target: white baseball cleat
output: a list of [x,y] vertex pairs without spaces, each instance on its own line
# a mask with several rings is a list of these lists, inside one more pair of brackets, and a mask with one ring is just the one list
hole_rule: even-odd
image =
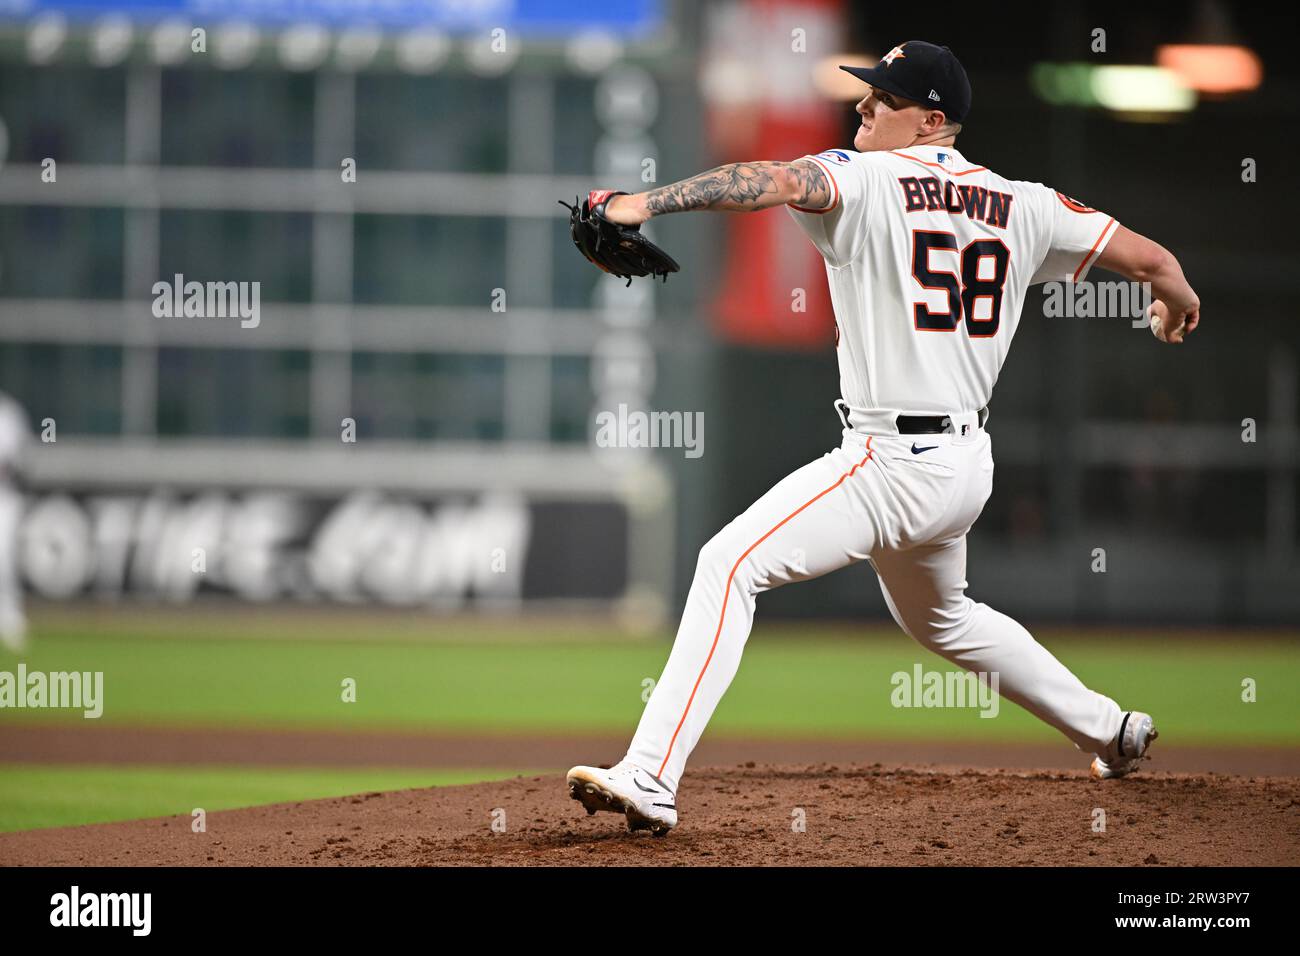
[[609,769],[585,766],[574,767],[568,772],[566,781],[571,797],[583,804],[589,815],[602,811],[625,813],[630,831],[649,829],[656,836],[665,836],[677,823],[675,796],[659,778],[639,767],[624,760]]
[[1104,759],[1100,756],[1095,757],[1090,767],[1090,775],[1098,780],[1125,776],[1139,768],[1149,746],[1158,736],[1150,715],[1135,711],[1125,713],[1118,736],[1112,743],[1113,759]]

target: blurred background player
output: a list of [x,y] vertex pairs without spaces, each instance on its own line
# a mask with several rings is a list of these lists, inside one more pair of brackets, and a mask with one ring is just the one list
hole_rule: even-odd
[[18,537],[24,498],[19,485],[20,472],[32,437],[25,411],[12,397],[0,391],[0,645],[15,653],[22,653],[26,647],[27,622],[23,609],[23,599],[18,567]]

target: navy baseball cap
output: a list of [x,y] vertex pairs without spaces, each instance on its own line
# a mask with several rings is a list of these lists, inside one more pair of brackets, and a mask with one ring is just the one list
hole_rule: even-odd
[[877,88],[943,111],[948,120],[962,122],[970,109],[972,96],[968,77],[960,62],[948,47],[914,39],[895,47],[874,67],[841,66],[840,68]]

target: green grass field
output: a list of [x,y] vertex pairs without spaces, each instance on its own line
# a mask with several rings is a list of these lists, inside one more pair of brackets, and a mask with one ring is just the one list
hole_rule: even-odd
[[281,769],[237,767],[63,766],[0,764],[0,832],[193,813],[195,807],[210,811],[367,792],[453,785],[515,776],[515,771],[492,771]]
[[[25,664],[30,671],[104,671],[104,724],[128,726],[553,733],[630,732],[641,710],[644,681],[658,677],[668,651],[667,641],[628,640],[587,630],[575,635],[558,626],[459,625],[416,615],[401,619],[340,615],[201,616],[89,618],[61,612],[41,620]],[[1054,741],[1056,733],[1006,701],[994,720],[981,719],[975,709],[894,709],[890,676],[921,662],[928,670],[949,668],[890,626],[816,628],[759,624],[735,680],[709,728],[712,735],[874,737],[1012,742]],[[1158,713],[1164,733],[1188,745],[1247,741],[1253,745],[1300,746],[1300,643],[1283,637],[1144,632],[1127,638],[1044,631],[1037,636],[1089,685],[1128,705]],[[455,775],[386,770],[311,770],[0,767],[0,830],[152,815],[179,805],[213,808],[487,778],[482,770]],[[78,711],[0,710],[0,734],[8,723],[85,723]],[[1243,679],[1257,682],[1257,702],[1242,702]],[[356,682],[356,702],[344,702],[341,685],[348,677]],[[193,781],[201,781],[206,803],[187,803]],[[0,670],[14,671],[17,660],[0,652]]]
[[[29,670],[104,671],[104,723],[333,729],[586,732],[628,727],[641,712],[643,680],[657,678],[668,653],[666,643],[624,641],[549,643],[531,640],[467,642],[386,642],[381,632],[366,640],[225,637],[188,640],[66,631],[42,634],[25,661]],[[949,669],[898,632],[870,630],[858,637],[820,629],[808,637],[789,627],[766,627],[752,638],[735,681],[710,726],[710,732],[770,736],[976,736],[984,740],[1044,740],[1056,733],[1007,703],[996,720],[983,720],[971,709],[896,710],[890,704],[891,675],[920,661],[927,669]],[[1122,702],[1161,714],[1162,726],[1189,743],[1219,743],[1247,736],[1256,744],[1300,745],[1300,647],[1275,640],[1234,639],[1232,644],[1173,636],[1097,640],[1045,634],[1042,640],[1088,684]],[[0,710],[0,726],[9,721],[83,722],[77,711]],[[1242,703],[1242,679],[1257,681],[1258,701]],[[342,701],[342,681],[356,680],[357,701]],[[0,669],[14,670],[16,659],[0,655]]]

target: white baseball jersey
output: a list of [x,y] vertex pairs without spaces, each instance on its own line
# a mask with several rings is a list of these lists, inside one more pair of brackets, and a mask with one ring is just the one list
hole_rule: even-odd
[[1028,286],[1047,281],[1081,281],[1119,227],[1114,218],[1085,206],[1039,183],[1009,180],[967,161],[954,147],[925,145],[891,151],[859,152],[834,148],[808,157],[830,176],[834,196],[828,210],[807,210],[791,205],[790,212],[824,257],[835,315],[842,396],[852,414],[871,410],[927,413],[972,412],[986,406],[1015,333]]

